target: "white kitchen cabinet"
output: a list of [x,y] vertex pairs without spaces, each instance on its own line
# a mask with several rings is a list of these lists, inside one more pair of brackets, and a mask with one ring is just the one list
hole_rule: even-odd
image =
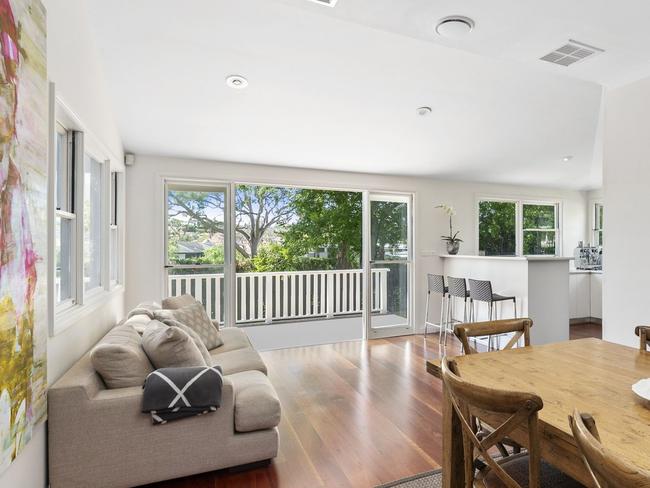
[[598,272],[580,271],[572,271],[569,278],[570,304],[570,319],[595,318],[602,319],[602,286],[603,274]]
[[592,316],[591,313],[591,288],[590,273],[571,273],[569,279],[570,303],[570,318],[584,318]]
[[591,317],[602,319],[602,287],[603,273],[593,273],[588,276],[590,276],[590,285]]

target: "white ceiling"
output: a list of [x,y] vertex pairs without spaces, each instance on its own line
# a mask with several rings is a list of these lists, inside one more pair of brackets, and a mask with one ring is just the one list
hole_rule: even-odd
[[[334,10],[303,0],[90,0],[93,22],[124,145],[131,152],[291,166],[575,188],[592,188],[601,185],[599,130],[602,84],[613,84],[643,76],[650,65],[641,51],[650,45],[650,30],[644,34],[639,16],[648,19],[648,8],[642,1],[612,1],[506,0],[340,0]],[[537,59],[571,38],[601,47],[607,52],[566,69]],[[451,14],[469,15],[477,22],[476,30],[460,43],[444,42],[432,32],[438,18]],[[246,90],[236,91],[225,86],[224,79],[232,73],[245,75],[250,83]],[[427,104],[434,110],[428,117],[418,117],[414,109]],[[624,20],[639,28],[630,34]],[[564,155],[574,155],[569,164],[562,161]]]

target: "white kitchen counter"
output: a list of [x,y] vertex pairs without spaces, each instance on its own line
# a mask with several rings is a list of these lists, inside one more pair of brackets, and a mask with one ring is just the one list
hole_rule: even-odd
[[[540,257],[507,257],[460,255],[442,255],[444,272],[446,276],[460,277],[492,281],[493,293],[517,297],[518,316],[527,316],[533,319],[534,325],[531,331],[531,340],[534,345],[569,340],[569,263],[572,258],[548,256]],[[512,301],[499,304],[499,318],[508,318],[513,316]],[[477,320],[487,320],[487,304],[479,303],[476,308]],[[455,309],[455,317],[462,320],[462,307],[458,299]]]

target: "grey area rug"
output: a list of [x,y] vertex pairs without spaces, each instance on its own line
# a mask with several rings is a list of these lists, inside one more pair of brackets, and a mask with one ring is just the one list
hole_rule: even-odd
[[377,488],[442,488],[442,469],[438,469],[428,472],[422,473],[403,479],[378,486]]

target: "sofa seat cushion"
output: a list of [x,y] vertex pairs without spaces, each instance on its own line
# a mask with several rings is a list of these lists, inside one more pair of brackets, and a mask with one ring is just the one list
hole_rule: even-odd
[[246,333],[241,329],[237,327],[220,328],[220,336],[223,342],[223,345],[210,351],[214,355],[240,349],[248,349],[253,348]]
[[248,432],[273,428],[279,424],[281,416],[281,405],[274,388],[267,377],[258,371],[248,371],[234,374],[229,377],[233,385],[235,401],[235,431],[240,432]]
[[153,371],[153,367],[141,345],[141,337],[131,324],[123,324],[115,327],[108,332],[91,351],[90,358],[95,371],[100,375],[108,388],[124,388],[138,386],[142,386],[147,375]]
[[224,375],[228,375],[246,371],[258,371],[266,375],[267,371],[266,366],[258,352],[251,348],[245,348],[222,353],[215,353],[215,351],[211,351],[212,360],[212,364],[216,366],[221,366]]

